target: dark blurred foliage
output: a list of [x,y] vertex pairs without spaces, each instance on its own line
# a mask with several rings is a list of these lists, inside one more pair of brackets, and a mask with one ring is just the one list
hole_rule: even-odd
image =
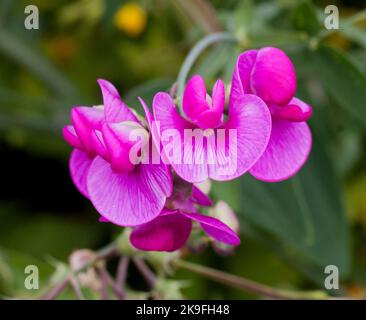
[[[196,41],[211,32],[226,30],[236,33],[245,41],[238,46],[223,44],[213,46],[200,57],[192,72],[201,73],[210,84],[218,76],[229,82],[237,54],[249,47],[277,46],[285,50],[294,61],[298,79],[298,96],[314,106],[314,115],[310,123],[314,136],[314,146],[309,161],[295,178],[276,184],[263,184],[247,176],[234,182],[213,184],[213,198],[226,200],[240,216],[243,242],[233,256],[219,257],[209,248],[202,254],[189,254],[188,259],[274,286],[292,289],[322,289],[324,265],[334,264],[340,267],[343,292],[356,297],[363,296],[366,283],[366,106],[366,18],[354,25],[347,25],[347,19],[365,9],[364,0],[340,1],[250,1],[140,0],[135,2],[147,15],[130,20],[132,31],[118,24],[116,13],[128,1],[114,0],[41,0],[23,1],[1,0],[0,5],[0,159],[2,169],[0,193],[0,293],[6,296],[25,294],[23,286],[25,265],[36,264],[40,267],[42,286],[53,273],[55,261],[66,261],[70,252],[78,248],[96,249],[109,242],[120,232],[120,228],[97,222],[98,215],[89,202],[80,195],[74,187],[69,176],[67,162],[70,149],[62,139],[60,130],[69,120],[70,108],[75,105],[101,104],[101,96],[96,80],[101,77],[112,81],[118,88],[127,103],[140,111],[136,96],[142,96],[149,104],[157,90],[168,90],[175,80],[185,56]],[[190,282],[183,292],[188,298],[251,298],[247,294],[219,285],[188,272],[179,271],[173,279],[186,279]],[[323,38],[324,7],[329,4],[340,6],[341,30]],[[24,30],[24,7],[29,4],[37,5],[40,11],[40,30]],[[128,280],[139,289],[139,277],[132,268]]]

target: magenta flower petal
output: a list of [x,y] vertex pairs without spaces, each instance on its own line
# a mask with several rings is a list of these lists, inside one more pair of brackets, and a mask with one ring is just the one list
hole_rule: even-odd
[[113,223],[122,226],[136,226],[150,221],[158,216],[163,208],[167,197],[171,195],[172,191],[172,179],[171,174],[167,167],[163,164],[156,165],[146,164],[142,164],[137,166],[131,171],[127,173],[116,173],[112,170],[111,165],[100,157],[96,157],[92,163],[88,173],[87,183],[90,199],[98,212],[107,219]]
[[105,144],[104,139],[102,135],[102,132],[98,130],[93,130],[91,133],[91,139],[93,147],[93,151],[94,149],[96,153],[104,159],[109,162],[110,160],[110,154]]
[[230,94],[229,105],[229,109],[239,99],[245,94],[251,93],[250,82],[250,76],[257,56],[258,50],[248,50],[243,53],[238,57],[236,65],[234,69]]
[[212,217],[200,214],[192,213],[181,212],[181,214],[190,219],[200,223],[201,227],[208,235],[216,240],[223,242],[230,245],[240,245],[240,239],[234,231],[225,224],[219,220]]
[[[271,127],[271,116],[267,106],[261,99],[253,95],[246,95],[239,100],[230,108],[228,121],[221,127],[212,131],[216,136],[217,143],[202,143],[206,138],[202,137],[206,131],[199,129],[196,136],[202,135],[200,139],[193,139],[192,145],[190,139],[185,139],[184,129],[194,129],[195,127],[180,116],[170,96],[164,93],[158,93],[154,99],[153,105],[155,118],[160,124],[160,133],[171,132],[170,140],[161,139],[166,157],[179,176],[189,182],[200,182],[210,177],[216,180],[229,180],[244,174],[258,160],[264,151],[269,140]],[[227,138],[232,134],[234,141]],[[221,130],[224,134],[217,133]],[[171,150],[169,155],[167,149]],[[173,152],[178,150],[182,152]]]
[[[171,97],[166,93],[160,92],[155,95],[153,102],[153,107],[155,119],[158,123],[160,127],[161,141],[164,151],[163,157],[168,160],[175,170],[177,174],[185,180],[191,182],[199,182],[208,179],[208,169],[207,164],[203,161],[202,163],[185,161],[183,158],[186,150],[187,157],[192,155],[192,145],[188,148],[184,143],[184,129],[193,129],[196,127],[180,116]],[[193,142],[196,154],[204,154],[203,145],[197,145]],[[163,138],[162,133],[169,133],[169,140]],[[182,152],[173,152],[178,150]]]
[[99,78],[98,83],[102,91],[105,114],[105,118],[107,122],[135,121],[139,122],[137,118],[133,113],[128,107],[121,99],[119,94],[117,90],[113,85],[113,84],[106,80],[100,79]]
[[285,105],[292,99],[296,91],[296,78],[294,66],[288,56],[281,49],[270,47],[259,49],[254,66],[254,67],[250,75],[250,85],[252,92],[260,97],[265,101],[274,103],[280,105]]
[[184,92],[182,100],[183,110],[186,116],[193,120],[195,119],[197,115],[209,109],[206,98],[207,94],[205,84],[203,78],[199,75],[195,75],[188,81],[186,86]]
[[192,193],[191,200],[195,203],[201,206],[212,206],[213,203],[211,199],[197,187],[194,185],[192,185]]
[[214,86],[212,96],[212,101],[207,95],[207,94],[203,78],[198,75],[194,75],[188,82],[184,91],[182,105],[183,103],[183,111],[191,121],[200,127],[205,128],[214,128],[218,126],[222,123],[222,117],[225,104],[225,88],[222,81],[218,80]]
[[212,107],[211,109],[220,114],[224,111],[225,105],[225,86],[222,80],[217,80],[213,88],[212,93]]
[[109,223],[110,221],[104,217],[102,216],[100,216],[98,220],[100,222],[105,223]]
[[83,194],[86,198],[89,198],[87,186],[87,178],[90,166],[93,160],[88,157],[86,153],[77,149],[74,149],[71,154],[69,164],[69,168],[72,179],[76,187],[82,195]]
[[131,234],[130,239],[131,244],[138,249],[148,251],[166,251],[171,252],[180,249],[186,242],[191,232],[192,226],[191,220],[178,213],[175,211],[166,211],[155,219],[145,224],[135,227]]
[[237,62],[233,75],[229,106],[235,103],[238,98],[244,94],[249,93],[255,94],[262,98],[265,102],[280,105],[286,105],[293,97],[296,91],[296,78],[294,66],[286,54],[280,49],[271,47],[267,47],[259,50],[252,50],[246,51],[239,56]]
[[271,105],[271,111],[272,115],[276,118],[293,122],[300,122],[307,121],[311,117],[312,113],[312,107],[301,100],[295,97],[291,99],[288,105],[284,106],[279,106]]
[[[227,134],[223,135],[217,135],[216,156],[215,163],[209,165],[209,177],[216,180],[230,180],[240,176],[250,169],[257,161],[266,149],[271,133],[271,116],[267,106],[259,97],[250,94],[246,94],[240,98],[237,98],[236,102],[230,107],[229,112],[228,121],[222,127],[226,133],[230,133],[231,128],[234,134],[235,140],[228,140]],[[213,153],[214,149],[208,152]]]
[[312,138],[310,130],[308,126],[305,122],[298,123],[279,120],[274,119],[272,125],[272,131],[270,140],[267,149],[255,165],[251,168],[250,173],[258,179],[269,182],[274,182],[287,179],[295,174],[303,165],[307,159],[311,149],[312,142]]
[[168,164],[168,160],[164,157],[164,154],[162,150],[162,146],[160,143],[160,136],[159,127],[155,124],[157,124],[154,120],[154,118],[149,108],[145,102],[140,96],[139,98],[138,98],[144,110],[145,114],[146,121],[149,129],[151,138],[149,142],[150,152],[149,158],[150,163],[158,163],[162,162]]
[[104,121],[104,112],[102,107],[87,107],[82,106],[78,107],[74,107],[71,113],[71,117],[74,129],[80,141],[88,152],[92,152],[93,148],[91,138],[91,134],[92,130],[96,129],[100,130]]
[[149,129],[151,129],[153,122],[153,115],[151,113],[149,108],[145,102],[141,97],[138,97],[138,99],[144,110],[145,114],[145,116]]
[[[147,131],[140,126],[137,122],[125,121],[126,122],[114,123],[104,123],[102,130],[102,135],[107,148],[113,170],[123,173],[128,172],[134,169],[135,165],[139,164],[139,158],[138,153],[148,141],[149,137]],[[143,139],[133,140],[131,134],[136,133],[139,129],[140,134],[144,136]],[[136,148],[133,156],[130,149]]]
[[62,133],[64,138],[67,143],[73,147],[83,151],[86,151],[84,147],[80,141],[77,135],[73,126],[71,125],[67,125],[62,129]]

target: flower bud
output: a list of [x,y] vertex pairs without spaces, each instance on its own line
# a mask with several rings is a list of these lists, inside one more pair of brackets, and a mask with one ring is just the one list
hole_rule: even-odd
[[[88,249],[82,249],[74,251],[69,258],[70,267],[74,272],[78,270],[95,259],[96,256],[94,252]],[[101,284],[99,279],[94,269],[92,268],[87,268],[85,271],[79,272],[76,276],[79,282],[82,287],[86,287],[96,291],[100,289]]]
[[[239,233],[239,223],[235,213],[229,205],[225,202],[220,200],[213,208],[209,210],[210,215],[218,219],[228,225],[231,229],[235,231],[235,233]],[[224,256],[231,255],[234,251],[235,247],[218,241],[213,241],[212,245],[215,252],[219,254]]]
[[212,183],[210,179],[207,179],[199,183],[195,183],[195,186],[199,189],[205,194],[207,195],[209,194],[211,189]]
[[221,221],[229,226],[235,233],[239,233],[239,222],[236,215],[230,206],[225,202],[221,200],[220,199],[212,209],[210,209],[210,215]]
[[294,66],[288,56],[281,50],[277,48],[267,47],[258,50],[255,62],[250,77],[250,85],[252,92],[260,97],[265,101],[274,103],[280,105],[285,105],[294,97],[296,90],[296,79]]

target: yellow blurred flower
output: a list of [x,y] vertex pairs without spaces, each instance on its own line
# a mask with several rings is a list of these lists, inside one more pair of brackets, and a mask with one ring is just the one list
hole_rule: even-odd
[[124,31],[127,35],[135,37],[139,35],[145,28],[147,19],[146,11],[142,7],[135,3],[130,2],[124,5],[119,8],[114,17],[114,22],[118,29]]

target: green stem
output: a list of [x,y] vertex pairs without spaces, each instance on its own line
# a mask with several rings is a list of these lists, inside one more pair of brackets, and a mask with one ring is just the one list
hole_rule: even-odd
[[75,271],[71,272],[75,275],[85,271],[91,267],[95,266],[95,264],[99,261],[103,260],[108,259],[117,255],[118,255],[118,250],[116,244],[113,242],[98,250],[96,253],[96,255],[93,260],[87,262],[81,267]]
[[231,42],[236,42],[237,40],[235,36],[229,33],[225,32],[219,32],[217,33],[213,33],[203,38],[199,41],[196,44],[191,50],[187,56],[179,72],[177,80],[178,89],[177,90],[177,97],[179,98],[183,95],[184,88],[189,72],[197,59],[204,50],[209,46],[215,43],[224,41]]
[[150,269],[141,257],[135,256],[137,257],[133,257],[132,259],[135,264],[137,268],[140,272],[149,286],[153,289],[155,287],[156,281],[156,277],[155,275]]
[[366,10],[362,10],[364,11],[359,12],[356,14],[352,16],[344,21],[344,24],[352,25],[364,20],[366,20]]
[[64,277],[64,279],[57,284],[52,289],[47,292],[42,296],[38,299],[43,300],[53,300],[61,293],[66,289],[70,282],[70,276],[68,275]]
[[71,278],[76,276],[80,273],[85,271],[89,268],[94,266],[97,262],[118,255],[118,250],[116,244],[112,242],[98,251],[97,250],[95,258],[91,261],[86,262],[83,266],[78,269],[74,271],[70,270],[59,283],[58,283],[42,296],[40,299],[45,300],[53,300],[67,287],[71,280]]
[[326,293],[321,291],[312,291],[302,292],[276,289],[253,281],[230,274],[211,268],[181,260],[174,261],[175,266],[197,273],[207,278],[231,287],[239,289],[256,295],[274,299],[283,299],[287,300],[302,299],[327,299],[328,297]]

